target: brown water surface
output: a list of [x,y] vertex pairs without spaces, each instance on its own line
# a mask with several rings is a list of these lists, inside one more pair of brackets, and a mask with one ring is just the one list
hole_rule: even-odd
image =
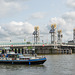
[[71,54],[73,55],[44,55],[47,57],[47,61],[42,65],[1,65],[0,63],[0,75],[75,75],[75,54]]

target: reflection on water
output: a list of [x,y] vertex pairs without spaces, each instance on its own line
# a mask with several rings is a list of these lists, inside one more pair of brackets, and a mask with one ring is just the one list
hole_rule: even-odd
[[31,68],[35,69],[39,68],[37,69],[42,69],[46,68],[45,65],[15,65],[7,64],[9,65],[4,64],[0,64],[0,69],[4,69],[11,70],[11,71],[18,70],[29,69],[30,68],[31,70]]
[[4,64],[5,65],[1,64],[0,65],[0,75],[22,75],[20,74],[25,75],[75,75],[75,66],[74,68],[75,62],[75,54],[71,54],[73,55],[46,55],[47,59],[47,61],[42,65],[10,65]]
[[0,64],[0,74],[3,75],[19,75],[23,74],[28,75],[34,75],[39,73],[38,70],[42,70],[41,71],[45,70],[46,66],[45,68],[45,65],[13,65],[7,64],[9,65],[4,64]]

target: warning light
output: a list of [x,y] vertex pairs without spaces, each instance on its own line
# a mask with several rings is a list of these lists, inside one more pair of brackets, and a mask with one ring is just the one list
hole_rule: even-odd
[[13,47],[13,45],[10,46]]
[[44,47],[44,43],[42,46]]

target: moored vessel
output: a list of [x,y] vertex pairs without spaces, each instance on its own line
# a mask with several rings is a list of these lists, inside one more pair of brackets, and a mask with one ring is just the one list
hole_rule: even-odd
[[0,54],[0,64],[30,64],[28,65],[35,64],[42,64],[46,61],[46,57],[38,57],[36,54],[32,55],[25,55],[17,53],[16,53],[12,51],[13,52],[11,52],[7,54]]

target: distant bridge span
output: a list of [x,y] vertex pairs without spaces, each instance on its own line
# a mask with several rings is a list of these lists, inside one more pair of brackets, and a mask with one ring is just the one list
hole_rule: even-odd
[[[31,46],[34,47],[32,46],[39,47],[43,46],[43,44],[42,44],[24,44],[20,45],[0,45],[0,49],[2,47],[27,47]],[[61,44],[63,45],[57,44],[44,44],[44,47],[51,47],[49,46],[55,47],[53,46],[60,47],[70,47],[71,49],[71,47],[75,48],[75,45],[71,45]]]

